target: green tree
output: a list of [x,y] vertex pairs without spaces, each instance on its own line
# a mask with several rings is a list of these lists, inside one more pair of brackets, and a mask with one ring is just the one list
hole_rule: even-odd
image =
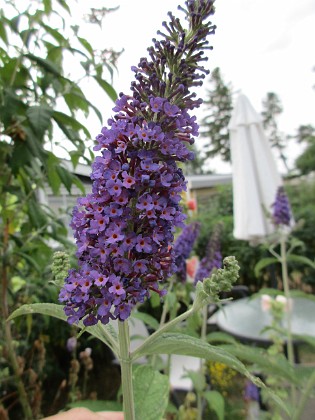
[[[79,35],[79,26],[67,27],[67,20],[70,10],[66,0],[48,0],[28,2],[20,2],[20,8],[12,1],[6,0],[0,12],[0,221],[0,276],[1,286],[0,291],[2,318],[1,351],[6,360],[1,359],[2,375],[17,389],[23,419],[34,419],[40,417],[40,408],[34,402],[34,387],[30,389],[27,375],[18,360],[23,356],[22,351],[27,345],[26,340],[14,341],[18,326],[5,321],[11,311],[19,304],[32,302],[41,299],[45,293],[46,299],[56,299],[56,292],[49,283],[49,266],[52,254],[50,243],[68,245],[66,230],[61,221],[39,199],[39,191],[48,185],[56,195],[62,185],[71,193],[71,186],[76,185],[83,191],[83,186],[78,178],[68,171],[59,158],[51,151],[52,145],[58,142],[65,150],[70,149],[69,155],[74,167],[81,157],[88,161],[86,154],[86,143],[92,138],[89,130],[80,121],[92,111],[102,120],[100,112],[87,97],[77,80],[70,76],[72,69],[66,66],[71,56],[71,65],[81,69],[80,81],[87,77],[94,80],[105,94],[115,101],[116,93],[106,78],[112,74],[114,62],[104,62],[104,56],[95,51],[89,41]],[[9,371],[5,368],[8,363]]]
[[300,156],[296,159],[295,163],[296,167],[302,175],[310,174],[308,173],[315,171],[315,128],[311,125],[303,125],[298,128],[297,133],[295,137],[299,143],[306,143],[306,147]]
[[229,133],[228,126],[233,108],[232,101],[232,89],[231,84],[225,84],[219,68],[214,68],[210,77],[210,82],[211,88],[207,90],[207,97],[204,102],[206,109],[209,113],[201,122],[202,130],[200,134],[210,140],[205,148],[207,157],[221,156],[222,160],[227,162],[230,161],[230,152]]
[[263,125],[267,136],[273,148],[276,148],[283,163],[286,169],[288,170],[287,159],[284,153],[285,147],[285,136],[279,132],[277,120],[283,111],[282,105],[278,95],[272,92],[268,92],[265,99],[263,101],[263,110],[261,114],[263,119]]

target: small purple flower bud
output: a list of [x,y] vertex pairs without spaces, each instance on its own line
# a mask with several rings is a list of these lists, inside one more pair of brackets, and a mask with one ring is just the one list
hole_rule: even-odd
[[291,217],[291,210],[289,201],[287,196],[282,186],[280,186],[277,191],[276,198],[275,202],[272,205],[273,209],[273,213],[272,215],[274,224],[278,226],[281,225],[285,225],[289,226],[290,225]]

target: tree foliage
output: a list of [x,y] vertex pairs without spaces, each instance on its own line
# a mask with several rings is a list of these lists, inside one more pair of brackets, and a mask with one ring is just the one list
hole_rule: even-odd
[[315,127],[311,125],[303,125],[298,128],[296,138],[299,144],[303,143],[307,145],[305,149],[300,156],[296,159],[295,164],[296,167],[302,175],[306,175],[314,171],[315,171]]
[[280,100],[277,94],[273,92],[268,92],[265,99],[263,101],[263,110],[261,114],[263,119],[263,126],[266,132],[267,137],[270,143],[273,148],[277,149],[280,157],[286,169],[288,170],[287,159],[284,153],[286,145],[285,144],[285,136],[279,132],[278,125],[278,118],[281,114],[283,112],[283,108]]
[[201,124],[202,128],[201,135],[209,139],[209,143],[205,147],[207,157],[221,156],[222,160],[227,162],[230,161],[230,150],[228,126],[233,108],[232,101],[232,89],[231,84],[225,84],[219,68],[215,68],[210,77],[210,82],[211,88],[207,90],[207,98],[204,102],[206,108],[209,113],[202,121]]
[[[65,167],[52,150],[57,142],[62,149],[70,150],[68,155],[75,167],[81,157],[88,161],[86,154],[86,145],[91,138],[90,132],[81,121],[93,111],[102,122],[101,113],[87,97],[71,70],[81,68],[78,76],[81,80],[87,77],[94,80],[104,94],[114,100],[116,93],[106,78],[112,76],[108,70],[113,71],[113,63],[104,63],[104,56],[100,58],[88,40],[80,36],[79,26],[69,28],[66,23],[71,9],[65,0],[43,0],[45,1],[22,2],[6,1],[0,11],[0,213],[1,297],[2,319],[6,319],[10,311],[19,304],[41,300],[56,299],[56,292],[49,282],[49,268],[52,252],[51,244],[67,244],[67,232],[61,220],[39,200],[40,191],[48,185],[56,195],[62,185],[70,192],[73,184],[84,190],[79,179]],[[16,329],[3,321],[3,343],[10,367],[13,371],[25,419],[36,418],[39,414],[35,405],[30,406],[32,390],[25,390],[21,375],[28,376],[18,366],[16,353],[21,352],[12,345]]]

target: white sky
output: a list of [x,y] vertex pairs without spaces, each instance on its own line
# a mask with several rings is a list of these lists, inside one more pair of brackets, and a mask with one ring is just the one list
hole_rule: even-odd
[[[279,122],[279,129],[287,134],[294,134],[300,124],[315,124],[315,58],[315,0],[216,0],[216,12],[211,21],[217,26],[216,34],[209,39],[215,50],[209,52],[209,60],[206,66],[211,70],[219,66],[226,83],[231,82],[234,90],[241,90],[249,99],[257,112],[261,112],[263,100],[268,92],[275,92],[281,100],[284,110]],[[114,86],[117,91],[127,93],[134,74],[130,69],[131,65],[137,65],[140,57],[146,55],[146,51],[158,29],[163,29],[161,25],[163,20],[168,20],[166,13],[170,10],[179,16],[184,15],[176,9],[178,4],[183,4],[184,0],[106,0],[102,1],[88,1],[85,11],[81,6],[83,2],[79,2],[81,8],[75,11],[74,15],[80,17],[93,5],[110,7],[121,6],[118,10],[107,15],[104,20],[102,30],[93,25],[94,35],[90,24],[85,34],[83,25],[80,33],[92,42],[94,48],[111,48],[125,50],[118,62],[119,74],[114,75]],[[105,101],[99,106],[105,120],[112,115],[112,103]],[[229,165],[223,165],[217,160],[209,165],[219,172],[230,172]],[[290,155],[292,160],[302,149],[291,146]],[[198,91],[200,98],[205,96],[207,82]],[[197,114],[199,119],[205,114],[202,107]]]

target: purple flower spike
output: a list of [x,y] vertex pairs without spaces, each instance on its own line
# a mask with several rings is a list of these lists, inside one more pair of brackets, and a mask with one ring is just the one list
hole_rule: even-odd
[[195,281],[194,279],[195,285],[199,281],[203,281],[204,279],[209,277],[214,269],[218,269],[222,267],[222,262],[223,258],[220,249],[220,239],[222,226],[219,223],[214,229],[213,233],[208,243],[205,256],[200,262],[197,272],[195,276]]
[[175,242],[174,246],[175,264],[177,268],[176,274],[180,281],[185,282],[186,280],[186,261],[189,257],[200,231],[200,223],[194,222],[185,226],[183,229],[182,233],[180,234]]
[[282,186],[280,186],[277,191],[276,198],[275,202],[272,205],[273,209],[273,213],[272,215],[274,224],[278,226],[280,225],[284,225],[288,226],[290,225],[291,217],[291,210],[289,201],[287,196]]
[[139,64],[132,68],[135,80],[131,84],[131,95],[120,94],[113,111],[114,115],[96,138],[95,150],[101,152],[92,165],[92,193],[78,200],[78,206],[74,209],[71,224],[77,245],[78,270],[70,270],[58,299],[65,304],[65,312],[70,323],[76,323],[81,319],[87,327],[98,322],[105,324],[112,319],[124,320],[128,318],[133,307],[150,297],[152,291],[164,296],[165,292],[160,285],[175,272],[173,245],[175,229],[184,225],[185,216],[179,204],[181,194],[186,188],[186,182],[178,163],[193,159],[193,154],[188,148],[198,134],[198,127],[195,116],[189,116],[189,111],[200,106],[201,102],[191,90],[200,85],[208,71],[202,66],[206,50],[210,49],[206,37],[214,32],[214,27],[208,19],[214,13],[213,0],[185,1],[186,9],[178,8],[184,12],[188,26],[185,30],[180,20],[169,14],[170,22],[163,24],[167,34],[160,33],[161,40],[153,39],[153,46],[148,49],[148,58],[141,58]]

